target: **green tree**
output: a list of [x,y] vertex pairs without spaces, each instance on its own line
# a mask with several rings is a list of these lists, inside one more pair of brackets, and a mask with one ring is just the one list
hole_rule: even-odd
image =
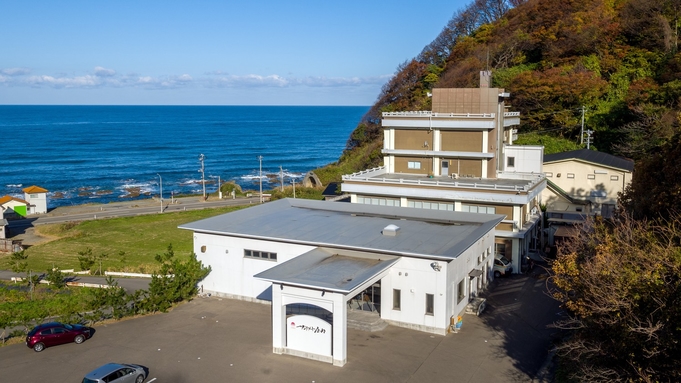
[[51,286],[55,288],[60,289],[66,286],[66,282],[64,276],[59,268],[47,269],[47,273],[45,279],[49,282]]
[[169,244],[167,250],[164,254],[156,254],[155,260],[161,264],[159,273],[152,275],[152,280],[149,287],[148,295],[144,303],[146,309],[150,311],[167,311],[173,304],[190,299],[197,294],[197,283],[206,277],[210,271],[210,267],[204,267],[202,262],[198,261],[196,254],[193,253],[184,260],[176,258],[171,244]]
[[569,318],[556,322],[556,326],[571,332],[557,348],[571,377],[577,381],[632,382],[636,381],[647,382],[681,381],[681,370],[678,366],[678,357],[681,353],[681,290],[681,219],[678,215],[665,222],[637,221],[624,214],[611,223],[601,220],[588,222],[579,236],[562,248],[552,267],[552,280],[557,288],[552,291],[554,297],[561,301],[569,313]]
[[17,252],[13,252],[10,257],[9,264],[13,272],[18,273],[25,272],[27,268],[28,264],[26,261],[28,257],[24,250]]
[[90,249],[89,247],[84,250],[78,252],[78,259],[80,266],[81,270],[85,271],[90,270],[95,263],[95,259],[91,248]]

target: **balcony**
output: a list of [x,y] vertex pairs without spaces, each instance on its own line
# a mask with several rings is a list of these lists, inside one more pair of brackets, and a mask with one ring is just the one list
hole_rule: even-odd
[[469,189],[483,191],[501,191],[518,193],[522,192],[527,193],[537,185],[545,180],[542,174],[514,174],[514,178],[505,178],[487,179],[471,177],[453,178],[450,176],[439,176],[429,177],[425,175],[400,173],[387,173],[385,167],[379,167],[347,175],[342,176],[343,182],[358,182],[381,185],[415,186],[444,188]]

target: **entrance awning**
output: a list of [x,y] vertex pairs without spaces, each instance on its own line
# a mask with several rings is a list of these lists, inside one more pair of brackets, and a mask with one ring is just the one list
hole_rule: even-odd
[[347,294],[386,270],[398,261],[398,257],[387,259],[363,258],[340,254],[317,248],[272,268],[255,275],[256,278],[280,284],[330,291]]

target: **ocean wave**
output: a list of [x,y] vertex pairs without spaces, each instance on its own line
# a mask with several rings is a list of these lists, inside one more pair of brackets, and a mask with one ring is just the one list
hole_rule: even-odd
[[7,184],[6,187],[9,188],[19,188],[23,187],[23,184]]

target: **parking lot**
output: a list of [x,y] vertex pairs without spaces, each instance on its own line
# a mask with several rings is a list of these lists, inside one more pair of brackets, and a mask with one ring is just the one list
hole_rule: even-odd
[[548,325],[560,315],[557,303],[545,294],[546,279],[521,275],[496,280],[488,293],[488,309],[479,317],[465,315],[460,333],[441,336],[390,326],[381,332],[348,331],[348,362],[344,367],[272,353],[270,306],[212,297],[200,298],[175,308],[172,312],[131,319],[107,325],[96,326],[94,336],[82,344],[69,344],[48,348],[38,354],[22,344],[0,348],[0,374],[5,382],[80,382],[87,372],[107,362],[135,363],[147,367],[150,372],[146,382],[166,383],[215,382],[430,382],[522,382],[537,381],[537,374],[545,364],[554,332]]

